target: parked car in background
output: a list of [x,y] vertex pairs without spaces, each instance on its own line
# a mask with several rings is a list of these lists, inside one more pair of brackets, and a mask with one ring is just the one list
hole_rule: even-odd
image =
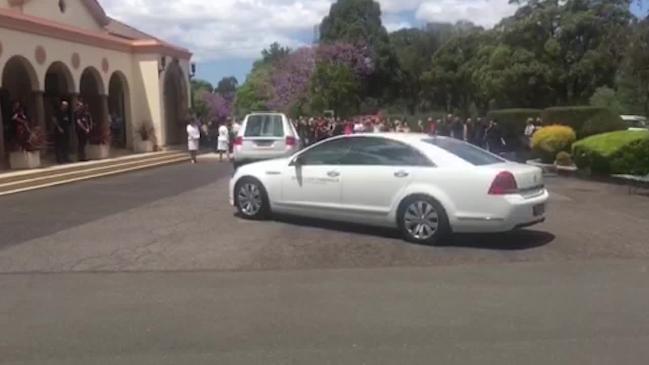
[[625,122],[630,130],[643,129],[649,129],[649,122],[648,122],[646,117],[642,116],[632,115],[622,115],[621,117]]
[[252,164],[239,168],[230,182],[230,201],[244,218],[253,219],[265,218],[272,212],[340,221],[399,228],[405,239],[416,243],[435,244],[450,233],[503,232],[533,225],[545,221],[545,210],[549,195],[545,188],[541,169],[509,161],[466,142],[444,137],[433,137],[422,134],[358,134],[331,138],[314,145],[290,157]]
[[235,168],[247,163],[264,160],[283,157],[292,155],[300,149],[301,145],[301,140],[295,128],[286,115],[279,113],[253,113],[246,116],[238,133],[233,142],[233,156]]

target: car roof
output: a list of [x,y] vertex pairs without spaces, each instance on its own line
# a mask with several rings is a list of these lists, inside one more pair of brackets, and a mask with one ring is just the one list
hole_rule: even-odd
[[473,165],[456,155],[430,143],[427,143],[423,140],[430,139],[452,140],[462,142],[451,137],[437,136],[432,136],[422,133],[407,133],[386,132],[382,133],[360,133],[349,135],[340,136],[337,138],[379,137],[398,141],[413,146],[421,152],[427,155],[437,166],[444,167],[473,166]]
[[246,116],[263,115],[271,115],[286,116],[282,113],[276,112],[254,112],[250,113]]

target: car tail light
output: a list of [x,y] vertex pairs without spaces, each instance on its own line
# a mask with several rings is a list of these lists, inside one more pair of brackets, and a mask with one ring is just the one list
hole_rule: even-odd
[[489,195],[501,195],[514,194],[518,192],[518,188],[516,180],[513,174],[507,171],[499,172],[495,178],[489,190]]
[[239,136],[234,139],[234,146],[241,146],[243,143],[243,137],[242,137]]
[[297,141],[295,137],[289,136],[287,136],[286,139],[286,146],[289,147],[294,147],[297,145]]

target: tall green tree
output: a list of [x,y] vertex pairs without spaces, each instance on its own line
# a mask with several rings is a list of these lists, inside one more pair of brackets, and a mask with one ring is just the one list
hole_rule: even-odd
[[335,110],[338,115],[345,116],[349,116],[357,113],[360,102],[360,92],[362,87],[357,77],[349,66],[340,64],[325,63],[321,63],[316,66],[311,88],[311,102],[310,109],[315,112],[322,112],[326,110]]
[[236,77],[231,76],[229,77],[224,77],[218,82],[217,86],[213,91],[225,97],[229,96],[233,96],[236,92],[238,85],[238,81]]
[[625,113],[634,114],[643,114],[649,117],[649,17],[634,26],[630,40],[627,45],[625,56],[621,66],[617,84],[618,86],[618,94],[624,109]]
[[390,44],[388,33],[382,23],[381,16],[381,11],[379,3],[373,0],[338,0],[331,5],[329,14],[323,20],[320,27],[320,41],[324,43],[345,42],[369,47],[372,54],[371,60],[375,67],[375,72],[368,80],[364,93],[368,96],[380,98],[387,100],[393,98],[396,93],[396,86],[399,80],[400,70],[398,60]]
[[262,63],[272,63],[278,61],[287,56],[290,52],[290,48],[281,46],[278,42],[274,42],[266,49],[262,50]]

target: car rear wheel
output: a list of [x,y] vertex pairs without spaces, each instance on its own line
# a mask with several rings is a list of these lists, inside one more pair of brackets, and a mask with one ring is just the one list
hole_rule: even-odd
[[243,178],[237,184],[235,188],[236,205],[239,213],[243,218],[257,220],[266,218],[270,210],[267,194],[262,184],[258,180],[250,178]]
[[446,214],[442,206],[436,201],[428,196],[418,195],[406,199],[400,206],[398,218],[399,227],[405,239],[411,242],[419,244],[434,245],[447,236],[449,231],[449,226]]

